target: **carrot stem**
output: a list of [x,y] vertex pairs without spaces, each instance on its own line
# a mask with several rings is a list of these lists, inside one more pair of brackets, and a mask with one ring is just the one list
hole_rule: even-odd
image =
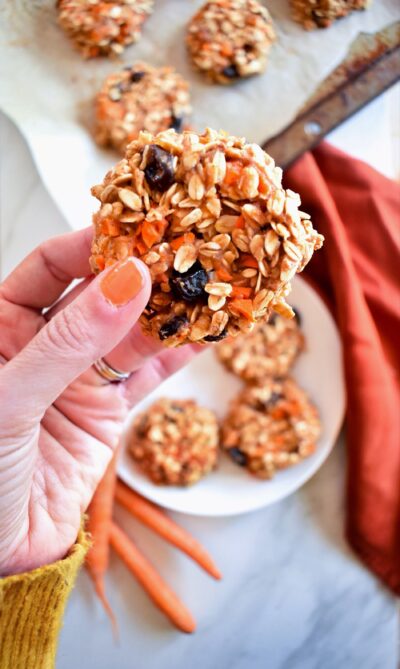
[[215,579],[220,580],[222,576],[211,557],[198,541],[191,536],[187,531],[178,525],[156,506],[132,490],[119,480],[117,480],[115,491],[115,499],[130,512],[143,523],[152,529],[167,541],[185,553],[196,562]]
[[189,633],[193,632],[196,628],[196,624],[191,614],[174,592],[171,590],[152,565],[139,550],[133,541],[114,523],[111,524],[110,540],[111,544],[115,551],[123,561],[156,605],[170,620],[177,628],[184,632]]

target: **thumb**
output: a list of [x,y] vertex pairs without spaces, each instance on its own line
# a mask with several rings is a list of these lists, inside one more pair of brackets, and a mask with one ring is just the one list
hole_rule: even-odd
[[6,404],[14,416],[29,418],[41,416],[70,383],[93,364],[98,359],[113,349],[135,324],[147,303],[151,292],[151,281],[147,267],[137,259],[129,258],[118,263],[95,278],[77,298],[52,318],[17,356],[7,363],[0,372],[0,396],[6,397]]

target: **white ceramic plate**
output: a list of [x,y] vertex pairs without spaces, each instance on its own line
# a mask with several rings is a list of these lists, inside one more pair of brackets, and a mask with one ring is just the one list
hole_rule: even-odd
[[[230,461],[227,456],[222,455],[218,469],[192,487],[188,488],[157,486],[148,480],[129,456],[126,445],[130,422],[127,428],[119,468],[119,475],[128,485],[161,506],[184,513],[206,516],[222,516],[240,514],[269,505],[293,493],[317,471],[332,450],[342,424],[345,406],[345,395],[340,338],[334,322],[326,307],[314,290],[300,278],[295,279],[290,301],[299,310],[307,343],[307,351],[301,355],[294,369],[294,376],[315,402],[321,415],[323,429],[316,452],[298,465],[280,472],[270,481],[258,480]],[[230,400],[243,384],[227,371],[218,363],[212,345],[186,367],[162,384],[135,408],[131,415],[131,419],[161,397],[182,398],[195,398],[200,404],[215,410],[220,419],[224,416]]]

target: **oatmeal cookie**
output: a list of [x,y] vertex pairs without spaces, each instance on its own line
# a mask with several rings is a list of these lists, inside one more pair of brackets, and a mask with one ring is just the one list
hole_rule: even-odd
[[135,420],[129,448],[132,456],[152,481],[158,484],[187,486],[196,482],[214,469],[217,463],[219,439],[219,430],[217,420],[213,412],[198,406],[194,400],[181,400],[159,399],[147,411],[139,415]]
[[230,410],[222,426],[221,444],[224,449],[236,464],[245,468],[258,478],[269,479],[279,470],[296,464],[314,452],[320,433],[320,422],[317,411],[304,392],[293,379],[268,379],[263,386],[247,386],[231,404]]
[[171,67],[155,68],[144,63],[137,63],[107,77],[95,101],[95,114],[96,120],[95,137],[98,144],[102,146],[111,146],[123,153],[128,143],[137,137],[141,129],[155,134],[171,127],[177,131],[182,130],[185,118],[191,112],[189,92],[189,84]]
[[328,27],[336,20],[345,16],[355,10],[364,10],[371,4],[371,0],[291,0],[293,18],[298,22],[302,24],[305,29],[310,30],[317,28],[324,28]]
[[195,15],[188,25],[186,41],[188,51],[195,66],[213,81],[224,84],[230,84],[239,78],[246,77],[263,72],[266,68],[268,54],[275,39],[275,34],[271,18],[267,9],[256,0],[214,0],[205,4]]
[[145,331],[173,346],[188,342],[218,341],[228,335],[250,331],[256,321],[267,316],[273,310],[291,318],[293,311],[285,302],[293,276],[304,268],[315,250],[322,245],[323,237],[315,231],[308,215],[298,210],[300,199],[297,194],[281,186],[281,171],[258,145],[208,129],[202,136],[190,131],[179,134],[170,129],[155,136],[143,131],[128,147],[126,155],[91,192],[101,201],[100,209],[94,216],[95,234],[92,246],[91,266],[94,272],[131,255],[141,258],[149,267],[152,280],[152,295],[140,320]]
[[257,324],[252,332],[243,336],[221,342],[217,347],[217,354],[221,362],[232,372],[248,382],[264,382],[267,377],[281,377],[287,374],[299,354],[304,348],[304,339],[296,318],[288,319],[273,313],[269,320]]
[[140,37],[142,24],[153,9],[153,0],[58,0],[57,5],[59,12],[58,21],[68,36],[72,39],[83,56],[89,58],[106,55],[120,55],[123,51],[125,46],[137,41]]

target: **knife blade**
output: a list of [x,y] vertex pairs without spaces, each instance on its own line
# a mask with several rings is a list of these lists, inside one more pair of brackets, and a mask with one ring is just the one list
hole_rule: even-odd
[[353,43],[345,59],[320,86],[292,123],[275,136],[264,142],[263,147],[275,160],[277,165],[286,168],[305,152],[318,144],[324,136],[400,79],[400,20],[376,33],[359,35]]

